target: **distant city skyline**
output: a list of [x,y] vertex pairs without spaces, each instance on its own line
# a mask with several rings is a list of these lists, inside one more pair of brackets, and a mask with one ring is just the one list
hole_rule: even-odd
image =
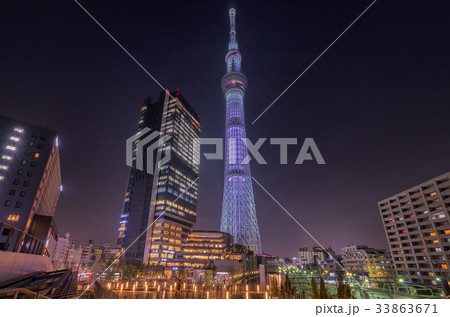
[[[301,3],[279,2],[260,6],[255,2],[238,2],[240,44],[245,53],[244,71],[251,84],[246,92],[246,120],[248,137],[314,137],[328,164],[278,165],[279,152],[264,148],[269,165],[252,165],[252,174],[326,247],[330,245],[337,251],[350,244],[364,244],[377,248],[388,248],[377,205],[379,201],[448,172],[450,152],[448,53],[449,49],[450,7],[444,0],[433,5],[401,1],[394,3],[378,3],[346,34],[255,124],[250,124],[369,3],[354,0],[338,5],[331,1]],[[38,3],[2,3],[3,20],[10,28],[1,30],[5,49],[0,52],[1,78],[4,90],[0,98],[0,114],[57,131],[59,136],[63,188],[55,214],[56,225],[60,235],[68,232],[84,246],[92,238],[96,246],[105,241],[116,245],[117,231],[129,169],[125,164],[125,139],[134,133],[143,99],[158,93],[161,89],[73,3],[60,2],[51,7]],[[218,87],[223,71],[223,52],[226,48],[228,1],[207,3],[194,1],[163,4],[85,3],[87,7],[164,86],[171,90],[179,88],[201,116],[203,137],[223,137],[225,110],[222,91]],[[263,250],[274,255],[294,257],[301,246],[317,246],[263,191],[254,187]],[[196,230],[220,228],[223,161],[208,161],[201,157]],[[168,23],[168,17],[180,23]]]

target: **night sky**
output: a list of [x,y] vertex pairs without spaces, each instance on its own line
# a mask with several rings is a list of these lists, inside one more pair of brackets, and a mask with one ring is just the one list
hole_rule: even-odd
[[[449,171],[450,153],[450,1],[379,1],[265,114],[253,126],[251,122],[369,5],[371,1],[310,1],[237,1],[237,38],[243,58],[242,71],[250,79],[245,101],[247,136],[254,141],[260,137],[314,138],[327,164],[319,165],[310,161],[300,165],[293,165],[301,146],[289,148],[289,165],[278,165],[278,147],[265,144],[261,152],[268,162],[267,166],[252,164],[252,174],[264,186],[322,243],[337,249],[352,243],[380,247],[388,247],[377,206],[378,201]],[[0,77],[1,83],[0,114],[56,130],[60,136],[63,190],[55,215],[56,223],[60,233],[69,232],[83,244],[92,238],[97,245],[105,241],[114,245],[129,171],[125,163],[125,139],[135,133],[141,104],[144,98],[158,95],[160,89],[73,1],[9,1],[0,3]],[[219,81],[225,73],[224,59],[228,41],[228,1],[81,1],[82,5],[168,89],[179,88],[200,116],[203,137],[224,137],[225,104]],[[316,245],[255,183],[254,190],[263,248],[267,253],[289,257],[296,256],[298,247]],[[223,161],[206,161],[203,156],[201,163],[197,229],[219,229],[223,183]]]

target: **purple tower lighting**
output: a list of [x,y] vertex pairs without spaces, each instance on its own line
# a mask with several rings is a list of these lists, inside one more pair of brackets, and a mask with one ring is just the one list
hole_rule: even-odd
[[236,40],[235,19],[236,11],[232,7],[229,11],[230,21],[230,41],[225,59],[227,67],[227,73],[222,79],[222,89],[225,95],[226,103],[226,126],[224,186],[221,225],[221,231],[229,233],[233,236],[235,243],[244,245],[256,253],[262,252],[252,185],[250,167],[248,163],[243,162],[248,153],[245,141],[246,136],[243,99],[247,84],[247,77],[240,72],[242,58]]

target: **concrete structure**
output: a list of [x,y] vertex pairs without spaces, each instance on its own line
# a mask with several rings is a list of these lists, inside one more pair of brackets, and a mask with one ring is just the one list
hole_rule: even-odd
[[83,249],[79,246],[75,247],[76,246],[71,246],[68,250],[66,259],[64,267],[67,268],[79,269],[81,264],[82,250]]
[[[0,220],[20,231],[23,238],[12,236],[17,230],[10,230],[11,237],[4,233],[0,234],[0,251],[19,252],[38,254],[48,253],[46,243],[61,188],[61,180],[58,138],[55,131],[29,124],[5,117],[0,116]],[[11,244],[2,238],[8,236],[8,241],[17,239],[22,241],[17,244]],[[31,241],[35,241],[37,245],[30,245]],[[26,236],[30,241],[23,240]],[[28,248],[33,250],[24,251]]]
[[80,265],[83,250],[75,238],[71,237],[69,233],[66,233],[65,235],[58,237],[54,254],[52,258],[52,262],[55,269],[78,269]]
[[0,250],[1,276],[11,278],[21,274],[28,274],[35,270],[47,270],[52,268],[50,257],[54,251],[56,239],[56,232],[52,224],[53,217],[61,189],[61,178],[58,139],[57,132],[2,116],[0,116]]
[[298,252],[298,256],[295,262],[302,266],[313,265],[317,265],[321,266],[322,265],[326,262],[329,257],[329,256],[322,248],[318,247],[313,247],[312,251],[307,249],[309,248],[305,247],[303,248],[299,248]]
[[81,259],[81,264],[83,264],[83,265],[92,263],[92,255],[94,250],[93,247],[93,240],[89,240],[89,243],[83,247],[82,246]]
[[99,250],[101,250],[102,258],[106,260],[112,260],[116,257],[119,256],[121,250],[118,248],[112,248],[110,244],[105,242],[101,244]]
[[[56,299],[77,298],[77,273],[71,270],[64,270],[47,272],[40,270],[39,271],[23,275],[1,282],[0,283],[0,299],[46,299],[51,298]],[[45,258],[49,261],[48,257]],[[35,257],[38,255],[32,255]]]
[[51,260],[52,259],[56,250],[57,241],[58,237],[58,233],[55,227],[54,222],[52,222],[51,226],[50,226],[46,241],[44,247],[45,247],[44,252],[44,253],[48,253],[48,254]]
[[441,278],[449,279],[450,257],[450,224],[449,220],[450,202],[450,173],[447,173],[378,202],[378,205],[395,266],[398,276],[405,279],[408,283],[431,285],[437,285]]
[[369,282],[374,283],[391,282],[389,283],[395,282],[396,275],[391,255],[387,250],[371,248],[365,245],[353,245],[341,249],[342,263],[345,269],[351,273],[367,276]]
[[55,269],[62,268],[64,268],[66,263],[67,255],[70,245],[70,235],[71,234],[67,233],[66,234],[58,237],[58,238],[53,256],[51,257],[53,265]]
[[50,258],[46,256],[14,252],[0,252],[0,282],[19,277],[27,274],[32,272],[43,271],[52,271],[53,267]]
[[337,276],[338,273],[343,271],[342,267],[344,267],[342,263],[342,257],[339,255],[338,255],[334,257],[334,260],[329,260],[325,262],[322,266],[323,272],[324,272],[333,276]]

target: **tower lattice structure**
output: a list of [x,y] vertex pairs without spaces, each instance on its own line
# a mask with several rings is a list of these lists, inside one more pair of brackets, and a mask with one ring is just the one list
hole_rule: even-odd
[[235,17],[237,12],[233,8],[229,10],[230,24],[230,41],[228,45],[228,51],[225,57],[227,72],[221,82],[226,102],[226,125],[224,186],[221,225],[221,231],[229,233],[234,237],[234,242],[246,246],[257,254],[262,252],[260,237],[253,191],[250,167],[247,160],[248,151],[245,144],[246,132],[245,127],[243,98],[247,87],[247,78],[241,71],[241,63],[242,59],[236,39]]

